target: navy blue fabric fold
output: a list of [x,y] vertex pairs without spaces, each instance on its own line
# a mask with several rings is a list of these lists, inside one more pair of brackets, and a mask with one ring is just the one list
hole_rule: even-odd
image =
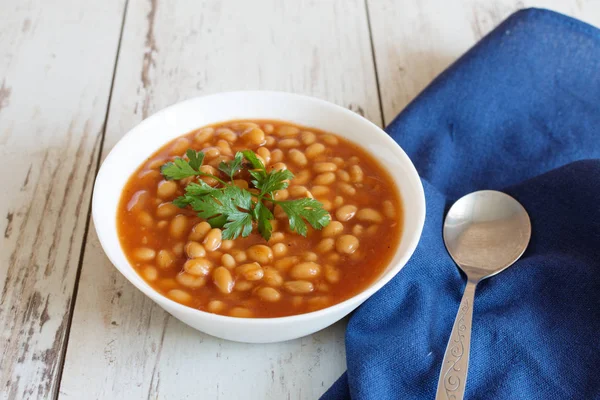
[[503,190],[522,202],[532,220],[532,240],[522,259],[512,267],[478,286],[475,300],[469,373],[466,399],[600,399],[600,159],[600,31],[577,20],[546,10],[528,9],[512,15],[430,84],[386,129],[412,159],[423,180],[427,204],[427,216],[421,241],[413,257],[397,276],[351,315],[346,335],[348,371],[325,394],[322,399],[434,399],[443,355],[466,281],[445,250],[441,230],[444,214],[455,199],[479,188]]

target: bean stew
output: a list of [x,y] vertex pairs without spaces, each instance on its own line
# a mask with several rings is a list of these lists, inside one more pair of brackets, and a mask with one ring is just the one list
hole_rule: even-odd
[[[387,267],[399,243],[402,231],[403,211],[399,193],[392,179],[376,157],[355,144],[335,134],[280,121],[230,121],[198,129],[173,140],[148,158],[129,179],[123,191],[117,213],[118,233],[121,245],[130,263],[145,281],[158,292],[184,305],[213,313],[237,317],[269,318],[301,314],[328,307],[356,295],[376,280]],[[291,230],[289,216],[274,202],[265,202],[274,217],[268,242],[257,230],[233,239],[224,238],[223,229],[215,228],[190,207],[173,200],[185,194],[186,185],[201,180],[212,187],[219,187],[219,181],[231,178],[218,169],[221,162],[229,162],[242,150],[252,150],[269,171],[289,170],[294,175],[286,188],[273,192],[275,202],[313,197],[329,214],[328,224],[319,230],[309,226],[305,237]],[[201,176],[167,181],[160,168],[179,157],[184,158],[189,149],[202,152],[205,160],[199,170],[216,177]],[[251,175],[241,173],[231,176],[232,184],[256,194]]]

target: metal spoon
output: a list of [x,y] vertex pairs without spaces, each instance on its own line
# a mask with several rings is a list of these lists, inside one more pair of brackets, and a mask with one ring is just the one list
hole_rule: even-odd
[[444,356],[436,393],[436,400],[461,400],[464,396],[468,368],[474,295],[476,286],[479,282],[503,271],[519,259],[528,245],[531,234],[531,226],[529,217],[522,205],[513,198],[501,192],[486,190],[471,193],[459,199],[450,209],[444,223],[443,234],[445,245],[452,258],[467,276],[467,283]]

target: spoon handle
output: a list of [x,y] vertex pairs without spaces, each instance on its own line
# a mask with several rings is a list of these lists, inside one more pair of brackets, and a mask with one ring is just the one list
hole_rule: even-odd
[[477,283],[469,280],[466,286],[447,346],[444,356],[436,393],[436,400],[462,400],[464,396],[469,361],[472,319],[474,296]]

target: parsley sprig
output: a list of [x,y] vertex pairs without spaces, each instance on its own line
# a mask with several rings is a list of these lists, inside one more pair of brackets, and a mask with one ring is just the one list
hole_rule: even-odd
[[[187,158],[178,158],[161,166],[161,174],[168,180],[180,180],[190,177],[207,177],[215,179],[220,184],[214,188],[202,180],[197,180],[188,184],[185,188],[185,194],[175,199],[172,203],[182,208],[189,206],[214,228],[221,228],[223,239],[234,239],[240,236],[247,238],[255,227],[264,239],[269,240],[271,236],[274,217],[269,205],[278,205],[288,217],[290,229],[303,236],[307,235],[307,221],[314,229],[321,229],[329,224],[330,216],[317,200],[309,198],[282,201],[274,200],[274,192],[287,188],[294,175],[288,170],[273,170],[268,172],[262,161],[250,150],[237,152],[231,161],[219,163],[218,170],[227,176],[229,183],[219,177],[201,170],[205,156],[203,152],[190,149],[186,153]],[[248,171],[254,191],[238,187],[233,182],[235,176],[245,169]]]

